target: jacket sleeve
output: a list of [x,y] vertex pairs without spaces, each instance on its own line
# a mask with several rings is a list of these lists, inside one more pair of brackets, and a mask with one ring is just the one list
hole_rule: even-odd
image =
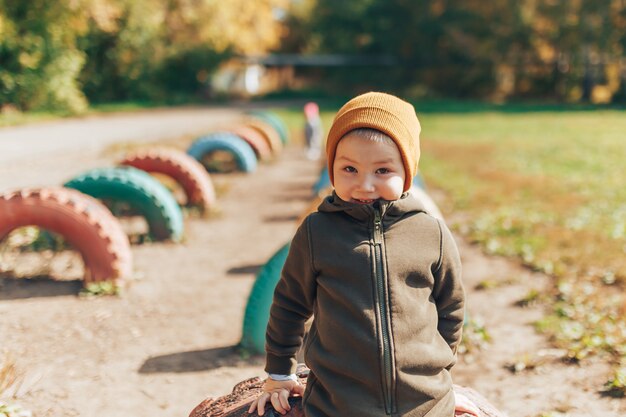
[[437,268],[434,272],[435,282],[433,294],[438,312],[438,330],[448,344],[455,355],[461,339],[464,320],[464,305],[465,295],[462,283],[462,276],[460,256],[455,242],[452,235],[444,223],[438,220],[441,238],[440,249],[440,261]]
[[291,374],[295,372],[297,363],[296,354],[303,340],[305,322],[312,314],[316,290],[316,283],[310,241],[310,216],[305,219],[297,231],[291,243],[288,255],[275,291],[266,334],[266,372],[276,374]]

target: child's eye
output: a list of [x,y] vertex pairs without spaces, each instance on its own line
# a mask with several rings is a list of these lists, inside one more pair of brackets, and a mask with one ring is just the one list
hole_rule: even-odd
[[355,168],[351,166],[348,166],[343,169],[347,172],[353,173],[357,172],[356,168]]
[[379,174],[386,174],[390,172],[391,171],[387,168],[380,168],[376,170],[376,173]]

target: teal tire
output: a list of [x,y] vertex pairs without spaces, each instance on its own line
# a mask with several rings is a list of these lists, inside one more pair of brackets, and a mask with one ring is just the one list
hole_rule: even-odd
[[193,142],[187,150],[187,154],[191,156],[202,163],[205,156],[216,151],[223,151],[232,155],[237,165],[238,170],[243,172],[250,173],[255,171],[257,167],[257,158],[253,149],[245,140],[233,133],[221,132],[216,132],[200,137]]
[[266,122],[272,126],[278,133],[280,138],[283,145],[287,144],[289,142],[288,131],[285,125],[281,119],[275,114],[271,112],[258,110],[248,111],[247,115],[248,114],[258,118]]
[[314,195],[319,195],[323,192],[329,187],[331,186],[331,183],[327,166],[324,166],[321,171],[317,181],[313,186],[313,191]]
[[184,228],[182,212],[174,197],[166,187],[148,173],[132,167],[116,167],[112,168],[101,168],[88,171],[70,180],[64,184],[65,187],[75,189],[83,193],[99,199],[116,202],[121,201],[129,205],[131,209],[144,217],[148,225],[150,237],[155,240],[164,240],[179,241],[182,237]]
[[280,278],[282,269],[286,261],[290,245],[290,242],[279,249],[260,270],[257,276],[248,299],[245,310],[244,317],[242,335],[240,346],[247,351],[251,353],[261,354],[265,352],[265,337],[267,325],[269,321],[270,309],[273,299],[274,290]]

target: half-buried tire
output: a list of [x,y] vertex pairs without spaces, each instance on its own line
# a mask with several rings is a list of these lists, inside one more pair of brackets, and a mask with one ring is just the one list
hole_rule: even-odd
[[144,171],[131,167],[118,167],[93,169],[72,179],[65,184],[66,187],[75,189],[99,199],[114,201],[123,201],[146,219],[151,237],[156,240],[166,240],[179,241],[183,234],[183,219],[182,212],[174,197],[163,184]]
[[76,250],[81,254],[85,267],[84,284],[102,281],[113,281],[129,277],[132,271],[132,256],[128,239],[118,221],[104,205],[97,200],[76,190],[59,187],[27,189],[0,194],[0,240],[4,239],[10,232],[20,227],[33,226],[59,234]]
[[247,114],[258,118],[265,121],[271,125],[278,133],[280,138],[283,145],[287,144],[289,140],[288,136],[288,132],[286,127],[282,120],[275,114],[271,112],[259,110],[254,110],[247,112]]
[[187,153],[201,163],[211,172],[220,172],[220,169],[214,169],[206,166],[204,161],[207,156],[210,159],[212,153],[219,152],[224,152],[229,154],[234,160],[239,171],[250,173],[255,171],[257,167],[257,158],[253,149],[245,140],[233,133],[224,133],[220,132],[206,135],[195,140],[187,150]]
[[327,190],[331,185],[328,169],[326,164],[320,171],[318,179],[313,186],[313,192],[315,196],[319,195]]
[[287,243],[277,251],[261,269],[256,278],[247,302],[244,315],[242,338],[240,344],[241,347],[253,353],[263,353],[265,350],[265,335],[266,329],[269,319],[270,309],[275,288],[278,282],[289,251],[290,243]]
[[135,152],[128,155],[120,162],[120,165],[131,166],[149,173],[157,173],[167,175],[176,181],[184,190],[187,200],[187,205],[197,207],[205,211],[209,209],[215,205],[216,199],[215,191],[210,176],[204,168],[197,160],[183,152],[176,149],[156,148]]
[[253,149],[259,161],[264,161],[272,158],[272,148],[264,136],[259,132],[249,127],[243,125],[239,125],[228,129],[229,132],[235,134],[245,140]]
[[247,127],[252,129],[259,133],[263,138],[266,142],[270,148],[273,155],[276,156],[282,151],[283,145],[280,138],[279,134],[273,126],[266,122],[260,119],[252,117],[244,119],[242,123]]

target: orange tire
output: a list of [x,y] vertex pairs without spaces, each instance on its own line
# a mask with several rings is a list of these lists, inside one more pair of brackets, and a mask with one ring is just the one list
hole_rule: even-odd
[[132,257],[129,241],[120,224],[107,208],[97,200],[76,190],[59,187],[27,189],[0,194],[0,240],[4,239],[11,231],[24,226],[36,226],[59,234],[82,255],[85,267],[84,283],[115,280],[127,277],[132,273]]
[[255,153],[258,160],[268,160],[272,158],[272,150],[269,143],[263,135],[254,129],[244,125],[238,125],[228,128],[228,131],[242,138],[251,146]]
[[183,189],[187,198],[187,205],[197,206],[204,210],[207,210],[215,205],[216,200],[216,196],[213,184],[208,173],[202,165],[192,157],[183,152],[176,149],[156,148],[135,152],[128,155],[120,162],[120,165],[131,166],[144,171],[163,174],[168,176],[175,180]]
[[254,117],[250,117],[243,120],[243,125],[253,129],[261,134],[269,145],[270,148],[274,156],[278,155],[282,151],[283,145],[281,141],[280,136],[276,130],[268,123]]

